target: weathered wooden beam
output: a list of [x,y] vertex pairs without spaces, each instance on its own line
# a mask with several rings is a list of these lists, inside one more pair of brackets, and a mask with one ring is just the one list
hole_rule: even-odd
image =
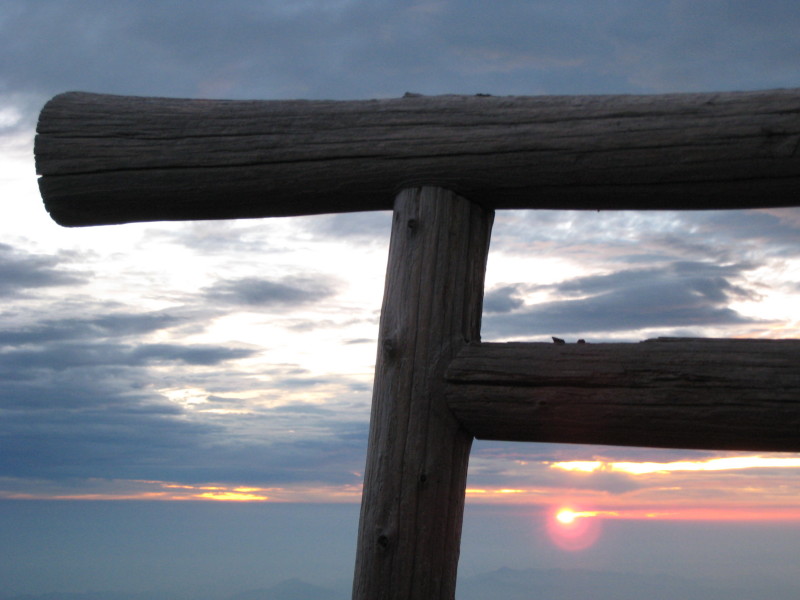
[[769,451],[800,451],[800,340],[658,339],[636,344],[478,344],[465,347],[446,369],[448,405],[465,428],[484,439],[679,448]]
[[485,270],[493,213],[448,191],[436,188],[403,190],[395,206],[380,330],[354,584],[353,600],[450,600],[454,599],[468,461],[473,436],[462,428],[446,407],[442,393],[443,371],[464,343],[479,340]]
[[360,101],[218,101],[128,97],[75,93],[57,95],[41,111],[35,148],[42,197],[54,220],[64,225],[94,225],[138,221],[258,217],[391,209],[395,194],[405,186],[438,185],[491,209],[712,209],[800,205],[800,89],[751,92],[626,96],[552,96],[530,97],[442,96]]

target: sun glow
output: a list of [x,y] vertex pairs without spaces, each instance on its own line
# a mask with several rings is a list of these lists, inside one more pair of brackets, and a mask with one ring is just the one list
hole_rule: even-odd
[[569,551],[578,551],[586,549],[593,545],[599,538],[601,530],[601,524],[599,519],[591,518],[598,514],[593,511],[581,511],[566,507],[561,507],[547,519],[547,532],[552,542],[561,549]]

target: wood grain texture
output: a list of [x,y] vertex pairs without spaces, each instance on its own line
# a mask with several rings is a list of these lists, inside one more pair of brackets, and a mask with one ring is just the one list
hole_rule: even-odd
[[657,339],[637,344],[478,344],[465,348],[446,370],[448,404],[461,423],[478,438],[501,440],[729,450],[778,451],[800,451],[800,340]]
[[146,98],[70,93],[55,96],[41,111],[35,147],[41,194],[53,218],[63,225],[91,225],[141,221],[261,217],[391,209],[396,192],[408,186],[432,185],[446,188],[488,208],[609,209],[708,209],[800,205],[800,89],[755,92],[625,96],[559,96],[523,97],[443,96],[354,101],[223,101]]
[[446,406],[442,393],[444,369],[464,344],[479,339],[484,275],[493,213],[439,188],[403,190],[395,206],[379,341],[353,595],[354,600],[454,599],[468,461],[472,436],[461,427]]

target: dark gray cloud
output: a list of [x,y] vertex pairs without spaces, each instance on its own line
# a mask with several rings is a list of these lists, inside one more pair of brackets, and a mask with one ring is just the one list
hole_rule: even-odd
[[[321,329],[338,328],[366,322],[377,325],[379,318],[372,318],[371,315],[367,318],[362,318],[342,320],[322,319],[315,320],[299,318],[289,318],[284,320],[283,324],[287,329],[297,333],[302,333],[316,331]],[[346,340],[343,344],[350,344]]]
[[699,236],[705,237],[708,244],[727,246],[728,258],[722,260],[731,260],[775,258],[784,259],[800,257],[800,208],[788,208],[786,209],[734,211],[704,211],[695,218],[694,225],[698,230]]
[[710,263],[678,261],[663,269],[659,268],[621,271],[606,275],[595,275],[582,277],[551,285],[531,286],[537,289],[554,289],[557,293],[569,296],[595,295],[617,292],[620,288],[624,289],[633,288],[638,291],[643,287],[649,287],[654,283],[661,282],[666,285],[683,284],[690,292],[695,293],[712,302],[719,303],[734,298],[752,298],[753,294],[742,288],[729,283],[728,278],[741,276],[745,271],[753,269],[757,265],[749,264],[721,265]]
[[[565,259],[580,263],[583,269],[604,273],[546,285],[537,285],[535,273],[527,281],[505,284],[487,291],[483,336],[489,338],[569,334],[580,337],[592,332],[621,332],[647,328],[679,328],[688,335],[705,326],[740,325],[756,322],[728,308],[732,300],[755,300],[770,291],[751,276],[758,268],[776,261],[780,264],[800,255],[800,234],[795,208],[778,211],[708,211],[680,213],[541,211],[499,213],[494,249],[502,254]],[[557,300],[526,306],[511,306],[529,291],[550,291]]]
[[119,477],[145,478],[157,475],[159,465],[191,454],[191,450],[202,446],[205,439],[218,428],[213,425],[186,421],[163,406],[136,406],[136,398],[127,397],[123,403],[118,399],[94,405],[61,408],[54,406],[45,413],[32,414],[23,410],[8,411],[4,424],[5,434],[0,442],[0,474],[11,477],[42,477],[60,479],[101,477],[109,479]]
[[315,404],[301,403],[294,403],[281,406],[271,409],[270,412],[274,414],[307,415],[332,416],[336,414],[334,410]]
[[53,287],[59,287],[79,285],[88,281],[88,276],[82,272],[75,272],[64,268],[65,260],[58,256],[33,254],[24,251],[4,243],[0,243],[0,297],[9,297],[29,295],[32,290]]
[[188,365],[217,365],[226,361],[245,358],[255,354],[254,350],[201,345],[151,344],[126,345],[112,342],[106,343],[76,343],[67,342],[52,344],[40,349],[23,349],[7,350],[1,354],[2,362],[1,372],[19,373],[31,369],[61,370],[84,367],[107,367],[111,366],[134,367],[164,363],[180,363]]
[[224,305],[233,305],[242,307],[263,308],[292,308],[319,301],[333,295],[335,291],[331,283],[317,279],[298,277],[285,278],[280,281],[251,277],[233,280],[221,281],[208,288],[205,293],[206,299],[212,303]]
[[[149,226],[143,236],[143,241],[148,244],[165,242],[189,248],[194,255],[212,256],[229,255],[235,253],[246,253],[260,257],[290,252],[292,249],[279,247],[274,242],[274,238],[279,232],[283,223],[283,218],[266,219],[193,221],[183,223],[177,228],[173,222],[165,227]],[[291,217],[296,221],[304,217]]]
[[[272,409],[250,408],[250,402],[235,398],[236,393],[253,389],[253,376],[238,369],[235,361],[254,356],[258,350],[221,344],[151,343],[150,336],[197,326],[207,318],[208,312],[189,313],[184,309],[163,312],[103,311],[105,305],[89,302],[82,311],[96,316],[77,318],[38,318],[28,311],[23,314],[30,324],[0,331],[0,409],[4,414],[0,448],[0,477],[24,477],[64,481],[96,478],[180,481],[195,483],[212,481],[272,485],[282,482],[315,481],[352,484],[363,464],[366,441],[369,386],[345,377],[321,376],[296,365],[264,365],[258,376],[271,379],[277,396],[309,390],[329,396],[325,407],[307,403],[292,403]],[[310,279],[299,284],[268,289],[278,303],[300,301],[321,292]],[[156,391],[160,390],[207,389],[211,396],[197,405]],[[64,313],[61,301],[53,299],[44,314]],[[252,292],[252,286],[222,287],[229,294]],[[232,415],[207,413],[218,409],[234,411]],[[236,414],[243,409],[249,410],[247,417]]]
[[[336,63],[351,52],[358,21],[371,21],[390,16],[380,5],[373,8],[363,2],[347,8],[314,2],[290,9],[282,3],[257,4],[236,0],[221,6],[218,2],[199,0],[187,12],[183,4],[169,1],[151,5],[128,1],[110,3],[90,0],[73,7],[47,0],[36,3],[16,3],[2,21],[2,38],[6,40],[0,69],[8,86],[46,93],[75,88],[113,93],[154,94],[177,96],[295,96],[313,87],[312,96],[330,88],[343,73]],[[34,70],[22,68],[21,63],[38,65]]]
[[[547,289],[563,299],[532,305],[515,311],[488,314],[484,320],[483,331],[486,338],[523,337],[545,334],[584,334],[594,332],[629,331],[660,327],[680,327],[695,328],[756,322],[727,307],[730,300],[754,298],[753,291],[731,282],[755,266],[750,264],[720,265],[684,261],[673,263],[663,268],[622,270],[611,274],[583,277],[551,285],[518,284],[516,289]],[[515,286],[506,286],[507,294],[514,294]]]
[[78,318],[48,319],[29,326],[12,329],[0,330],[0,346],[13,346],[92,339],[121,338],[141,335],[173,327],[186,322],[185,318],[165,313],[114,313],[83,319]]
[[368,212],[321,215],[305,220],[307,229],[316,236],[364,244],[385,246],[388,250],[391,229],[392,213],[385,211]]
[[224,362],[249,357],[256,354],[255,350],[239,348],[228,348],[210,345],[147,344],[143,344],[130,349],[124,349],[121,354],[123,358],[128,357],[137,364],[145,364],[169,362],[177,362],[189,365],[196,365],[211,366],[218,365]]
[[360,484],[355,473],[363,470],[368,436],[368,407],[364,405],[357,411],[343,410],[334,403],[321,407],[304,403],[293,404],[260,410],[248,417],[254,426],[246,433],[239,431],[236,436],[214,446],[214,455],[205,457],[207,473],[198,472],[196,481],[253,482],[280,484],[303,482],[319,482],[333,484]]
[[[104,347],[88,355],[72,347],[74,358],[55,357],[52,347],[42,351],[37,361],[31,353],[4,357],[0,393],[3,415],[3,434],[0,438],[0,477],[30,477],[56,480],[83,479],[140,479],[199,483],[212,481],[270,485],[301,481],[322,481],[330,483],[355,483],[353,472],[363,468],[369,404],[352,400],[365,391],[350,391],[348,379],[282,381],[275,384],[284,391],[322,385],[343,385],[342,399],[332,396],[325,406],[295,403],[269,409],[261,408],[245,416],[203,415],[181,403],[173,402],[152,390],[154,381],[166,387],[195,384],[195,379],[177,371],[154,373],[149,367],[156,361],[181,361],[204,367],[226,355],[195,353],[193,348],[184,349],[162,345],[149,345],[131,353],[116,353]],[[212,396],[197,409],[237,409],[248,406],[246,401]],[[227,382],[238,379],[239,389],[246,389],[247,379],[233,369],[228,373]]]
[[682,260],[723,262],[760,261],[773,257],[792,257],[800,255],[800,209],[791,208],[774,210],[682,211],[501,211],[497,214],[492,243],[492,251],[513,255],[576,258],[589,267],[601,261],[615,261],[636,264]]
[[485,313],[507,313],[519,308],[523,305],[523,301],[518,295],[520,290],[518,285],[507,285],[490,290],[485,293],[483,309]]
[[336,485],[361,483],[354,472],[361,471],[365,462],[366,434],[367,426],[363,425],[364,434],[352,436],[352,441],[341,435],[322,440],[306,439],[272,444],[250,441],[245,444],[228,443],[209,447],[195,446],[196,456],[174,452],[167,464],[145,470],[165,480],[199,483],[213,482],[252,485],[284,485],[296,483],[318,483]]
[[358,483],[353,473],[363,468],[368,427],[366,416],[355,421],[327,409],[303,405],[269,410],[248,418],[262,423],[259,436],[244,434],[230,418],[220,417],[201,419],[154,396],[132,394],[98,397],[95,389],[73,389],[81,395],[60,405],[55,395],[48,400],[46,409],[22,406],[4,410],[4,434],[0,439],[0,477],[44,478],[55,480],[86,479],[135,479],[185,482],[189,483],[226,482],[254,485],[277,485],[294,482]]
[[375,344],[377,340],[374,338],[358,338],[344,341],[344,344],[348,345],[365,344]]
[[788,34],[800,25],[800,16],[792,2],[783,0],[757,7],[746,0],[698,3],[687,0],[673,1],[662,0],[649,3],[645,9],[635,2],[617,3],[615,19],[608,24],[607,34],[614,44],[618,67],[632,73],[631,81],[658,91],[666,91],[678,88],[711,89],[745,89],[755,87],[783,87],[797,80],[788,57],[800,49],[800,42]]
[[[220,428],[212,423],[201,423],[186,418],[185,410],[150,389],[152,377],[146,369],[115,365],[101,358],[107,349],[96,344],[87,351],[74,344],[66,347],[57,344],[40,349],[4,352],[1,359],[0,394],[3,411],[3,434],[0,438],[0,475],[68,480],[74,478],[154,477],[159,464],[207,442],[207,438]],[[70,350],[76,357],[69,358]]]
[[[82,312],[97,314],[88,318],[52,318],[36,321],[33,311],[23,311],[24,320],[34,319],[29,325],[0,331],[0,403],[4,417],[0,448],[0,472],[7,476],[50,477],[60,479],[72,477],[112,477],[145,472],[130,465],[142,463],[158,464],[158,454],[198,442],[216,427],[186,420],[181,408],[151,390],[154,381],[168,381],[170,376],[162,371],[157,379],[150,367],[208,366],[251,355],[251,350],[192,345],[142,343],[143,337],[184,323],[187,319],[166,313],[102,312],[102,305],[87,301]],[[41,313],[58,315],[64,308],[59,301],[53,301]]]
[[792,2],[776,1],[755,11],[747,2],[649,2],[646,7],[631,1],[611,3],[515,2],[496,6],[470,0],[404,3],[355,1],[349,2],[258,3],[236,0],[222,4],[209,0],[197,0],[189,12],[181,2],[85,1],[75,5],[52,0],[6,2],[0,25],[0,65],[3,87],[44,95],[72,89],[130,94],[243,98],[252,97],[362,98],[382,95],[399,96],[404,92],[525,94],[544,93],[586,93],[787,87],[800,83],[795,66],[800,47],[796,34],[800,19]]

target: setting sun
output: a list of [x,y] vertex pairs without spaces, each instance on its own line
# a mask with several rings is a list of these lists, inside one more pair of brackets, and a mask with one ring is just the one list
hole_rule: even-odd
[[569,551],[578,551],[586,549],[593,545],[599,538],[601,525],[601,520],[594,518],[598,514],[593,511],[580,511],[564,507],[557,510],[555,514],[551,513],[547,521],[547,531],[552,542],[561,549]]
[[556,520],[563,524],[567,525],[573,523],[578,516],[575,512],[569,509],[560,509],[556,515]]

